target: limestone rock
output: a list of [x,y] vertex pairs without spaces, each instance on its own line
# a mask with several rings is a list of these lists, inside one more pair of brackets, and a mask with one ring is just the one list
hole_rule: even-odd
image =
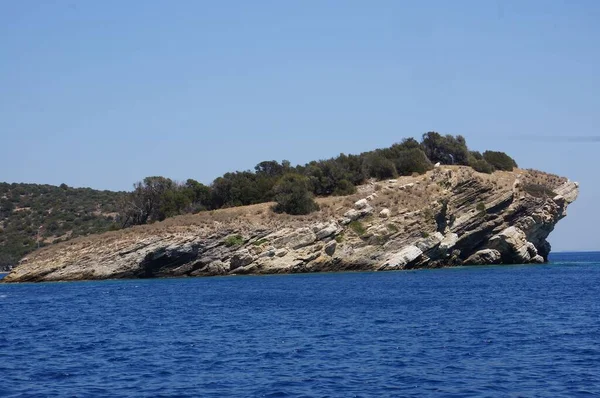
[[465,260],[464,263],[466,265],[483,265],[500,264],[502,258],[500,252],[496,250],[492,249],[485,249],[476,252]]
[[385,208],[379,212],[379,216],[382,218],[389,218],[391,214],[391,211],[389,209]]
[[324,250],[327,255],[331,257],[332,256],[335,254],[337,243],[335,240],[333,240],[331,241],[325,245]]
[[354,205],[354,207],[358,210],[364,209],[365,208],[369,205],[367,199],[361,199],[357,201],[356,201]]
[[525,233],[520,229],[514,226],[512,226],[505,229],[498,234],[490,238],[488,247],[496,250],[501,253],[503,260],[508,263],[527,263],[531,258],[530,251],[531,249],[527,242]]
[[451,251],[454,247],[458,241],[458,234],[450,232],[451,233],[446,234],[440,243],[439,248],[439,250],[443,252],[443,253],[447,253]]
[[230,261],[230,270],[234,270],[240,267],[244,267],[252,263],[255,259],[253,255],[246,249],[242,249],[234,254]]
[[369,205],[368,205],[360,210],[352,209],[348,211],[344,214],[344,218],[341,220],[341,224],[346,225],[353,221],[357,220],[365,216],[372,214],[374,208]]
[[316,232],[316,238],[317,240],[321,240],[333,235],[338,231],[338,225],[334,223],[330,223],[321,229]]
[[420,249],[423,252],[425,252],[433,249],[439,245],[443,238],[442,234],[438,232],[435,232],[429,236],[420,240],[416,243],[416,247]]
[[413,245],[410,245],[395,253],[382,265],[381,269],[402,269],[422,255],[423,253],[419,248]]

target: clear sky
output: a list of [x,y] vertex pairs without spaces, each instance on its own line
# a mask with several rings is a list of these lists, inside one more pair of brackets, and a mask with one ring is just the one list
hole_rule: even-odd
[[600,142],[566,142],[568,137],[597,136],[600,119],[600,1],[505,0],[439,1],[261,1],[22,0],[0,2],[0,181],[59,184],[128,191],[134,182],[148,175],[161,175],[180,180],[191,178],[207,183],[227,171],[250,169],[260,161],[289,159],[293,164],[388,146],[408,136],[418,137],[426,131],[464,135],[473,150],[500,149],[512,155],[522,167],[543,169],[581,182],[581,196],[550,238],[555,250],[600,250],[599,176]]

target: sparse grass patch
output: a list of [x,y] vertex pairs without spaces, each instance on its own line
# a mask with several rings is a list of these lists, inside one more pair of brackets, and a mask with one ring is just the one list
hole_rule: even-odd
[[229,247],[242,245],[244,242],[243,236],[239,235],[231,235],[226,238],[224,242],[225,246]]
[[268,242],[268,239],[263,238],[261,239],[260,239],[254,242],[253,243],[254,246],[260,246],[265,243]]
[[361,222],[357,220],[350,222],[349,226],[357,235],[361,236],[365,234],[366,233],[366,229],[365,228]]
[[557,195],[554,191],[546,186],[539,184],[527,184],[523,186],[523,190],[530,195],[536,197],[540,198],[551,197],[551,198]]

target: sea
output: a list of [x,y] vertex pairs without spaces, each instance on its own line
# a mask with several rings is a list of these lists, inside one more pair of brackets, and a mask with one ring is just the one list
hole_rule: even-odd
[[488,266],[406,271],[101,281],[0,285],[0,397],[470,397],[600,397],[600,253],[556,253],[547,265]]

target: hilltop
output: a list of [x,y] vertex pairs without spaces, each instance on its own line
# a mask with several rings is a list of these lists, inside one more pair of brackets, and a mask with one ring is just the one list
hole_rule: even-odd
[[74,188],[64,185],[58,186],[34,184],[0,183],[0,270],[7,269],[16,264],[23,256],[37,248],[64,241],[80,236],[105,232],[117,226],[115,222],[119,200],[124,199],[125,193],[95,190],[88,188]]

